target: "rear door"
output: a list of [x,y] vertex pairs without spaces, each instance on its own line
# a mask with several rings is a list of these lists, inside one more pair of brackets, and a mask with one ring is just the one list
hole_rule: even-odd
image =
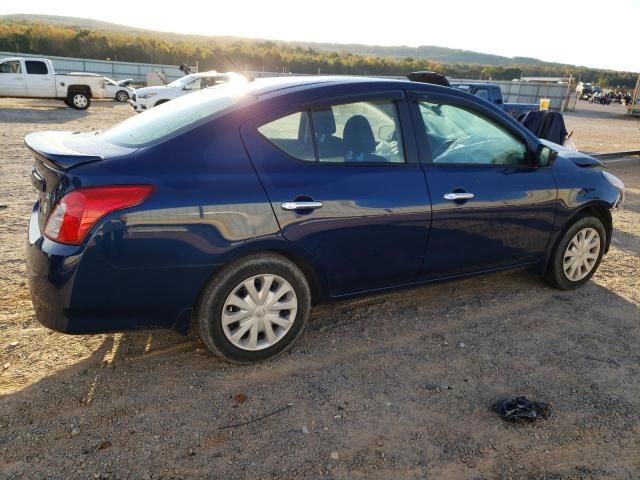
[[407,105],[401,91],[380,95],[345,98],[332,102],[318,102],[307,108],[286,112],[268,114],[243,128],[245,144],[270,200],[284,237],[306,249],[324,269],[332,295],[341,295],[415,281],[420,272],[429,228],[431,208],[423,172],[419,164]]
[[27,95],[30,97],[37,97],[46,98],[55,96],[54,91],[54,80],[53,73],[50,72],[46,62],[39,60],[25,60],[25,64],[26,76],[25,74]]
[[24,97],[26,94],[26,87],[25,76],[22,70],[22,66],[20,60],[8,60],[0,63],[0,96],[14,97]]
[[454,96],[431,95],[425,96],[417,95],[412,103],[419,146],[424,162],[425,173],[433,204],[432,227],[423,270],[427,278],[440,278],[537,262],[542,258],[554,226],[557,197],[557,187],[550,168],[535,168],[530,163],[531,146],[525,137],[489,109],[474,102]]

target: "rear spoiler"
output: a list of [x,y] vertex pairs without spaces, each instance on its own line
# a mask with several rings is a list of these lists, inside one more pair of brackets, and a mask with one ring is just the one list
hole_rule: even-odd
[[91,153],[87,154],[73,149],[64,144],[63,140],[74,134],[70,132],[35,132],[26,135],[25,140],[26,145],[32,150],[41,161],[47,165],[56,169],[67,170],[76,166],[97,161],[102,160],[102,156]]
[[435,72],[427,71],[419,71],[410,73],[407,77],[409,80],[417,82],[433,84],[442,86],[451,87],[450,83],[444,75]]

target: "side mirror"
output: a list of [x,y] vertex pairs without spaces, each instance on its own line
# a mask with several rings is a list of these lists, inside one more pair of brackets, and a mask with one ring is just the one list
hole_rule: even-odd
[[389,142],[393,140],[393,138],[395,131],[395,126],[393,125],[383,125],[379,127],[378,132],[378,138],[379,138],[384,141]]
[[190,85],[185,85],[187,86],[183,87],[183,90],[186,91],[192,90],[192,86]]
[[559,153],[546,146],[541,144],[539,146],[535,156],[535,165],[539,167],[547,167],[553,165]]

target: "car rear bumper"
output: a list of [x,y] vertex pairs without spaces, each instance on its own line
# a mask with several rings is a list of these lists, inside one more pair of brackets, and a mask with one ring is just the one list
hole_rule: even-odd
[[195,285],[203,284],[210,273],[205,269],[165,269],[151,272],[143,268],[123,268],[121,264],[115,265],[113,259],[102,255],[104,245],[97,244],[94,237],[83,246],[69,246],[52,241],[42,235],[38,221],[38,203],[31,214],[26,252],[28,282],[36,318],[43,325],[58,332],[75,334],[88,333],[101,333],[153,327],[173,328],[185,332],[190,322],[192,309],[198,291],[192,287],[193,274],[197,272],[198,280]]
[[77,247],[71,247],[53,242],[42,236],[38,223],[38,209],[34,208],[31,214],[26,252],[28,282],[32,297],[32,301],[36,316],[39,322],[51,329],[62,332],[71,332],[73,327],[67,314],[69,303],[71,286],[75,269],[72,261],[77,255]]

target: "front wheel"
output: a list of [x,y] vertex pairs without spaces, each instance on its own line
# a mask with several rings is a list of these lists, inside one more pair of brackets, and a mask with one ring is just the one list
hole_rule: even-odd
[[129,98],[129,96],[127,92],[122,90],[116,93],[115,99],[119,102],[127,102]]
[[201,339],[214,354],[232,362],[247,363],[272,358],[287,349],[302,332],[309,316],[311,297],[308,283],[304,275],[296,265],[285,258],[275,254],[267,253],[246,257],[230,265],[213,277],[202,293],[195,310],[196,321]]
[[606,232],[602,223],[597,217],[587,216],[579,219],[569,227],[555,247],[551,257],[545,279],[548,283],[557,288],[567,290],[576,288],[587,282],[595,273],[602,259],[606,243]]

